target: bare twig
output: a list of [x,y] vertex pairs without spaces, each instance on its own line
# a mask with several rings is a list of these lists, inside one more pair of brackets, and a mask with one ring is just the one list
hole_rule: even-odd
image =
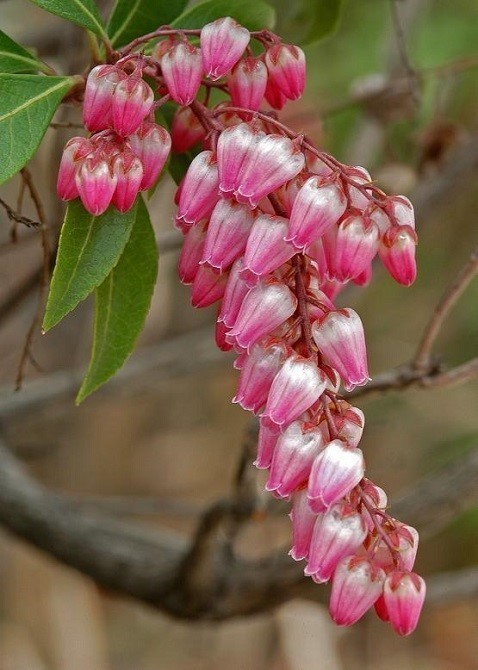
[[469,260],[439,301],[429,322],[426,327],[418,348],[414,361],[414,367],[418,370],[422,370],[429,364],[432,348],[437,338],[443,324],[451,310],[478,272],[478,248],[476,248],[471,255]]
[[37,307],[33,319],[26,336],[18,368],[15,384],[15,389],[18,390],[21,388],[27,362],[32,359],[31,348],[34,336],[42,315],[44,302],[49,281],[51,254],[50,244],[48,231],[46,228],[46,217],[42,201],[39,193],[35,185],[31,173],[25,166],[21,171],[22,178],[33,202],[41,225],[40,230],[43,253],[43,263],[41,276],[39,286],[39,291]]
[[5,210],[8,218],[11,222],[15,222],[24,225],[29,228],[35,228],[41,226],[40,222],[21,215],[20,213],[16,211],[10,206],[0,197],[0,204]]

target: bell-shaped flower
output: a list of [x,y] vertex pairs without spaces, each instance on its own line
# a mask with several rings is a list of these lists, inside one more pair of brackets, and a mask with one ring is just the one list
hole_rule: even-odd
[[244,252],[254,220],[254,214],[248,206],[229,199],[220,199],[215,206],[211,214],[207,232],[202,261],[220,270],[227,268]]
[[374,604],[381,595],[385,578],[385,574],[383,570],[374,565],[372,561],[362,557],[348,556],[339,563],[333,577],[329,609],[332,618],[337,625],[342,626],[351,625],[360,619]]
[[143,177],[143,167],[139,158],[130,151],[124,151],[115,157],[112,164],[112,169],[117,178],[117,184],[112,199],[112,203],[119,211],[124,213],[132,207],[138,194]]
[[301,421],[293,421],[279,437],[275,445],[268,479],[265,486],[266,490],[273,491],[280,497],[287,497],[307,480],[313,460],[323,446],[323,434],[317,427],[310,428]]
[[173,151],[181,153],[189,150],[198,142],[203,140],[206,135],[206,131],[196,116],[189,107],[179,107],[174,114],[171,125],[171,133],[172,147]]
[[325,375],[317,366],[315,362],[298,355],[292,355],[286,361],[273,381],[269,394],[264,412],[264,416],[281,426],[288,424],[296,419],[317,401],[325,389],[327,381]]
[[264,135],[264,132],[246,123],[242,123],[226,128],[219,136],[217,144],[217,159],[219,175],[219,187],[221,192],[225,194],[234,194],[240,184],[245,167],[253,158],[258,149],[259,142]]
[[265,60],[270,79],[272,82],[287,99],[294,100],[300,98],[303,93],[305,85],[306,63],[305,54],[299,47],[285,44],[275,44],[266,51]]
[[242,276],[243,264],[242,256],[234,262],[230,270],[218,318],[229,329],[233,327],[240,310],[245,297],[250,291],[250,287]]
[[200,42],[203,68],[206,75],[213,80],[217,80],[228,72],[240,59],[250,40],[250,32],[230,17],[224,17],[206,25],[201,29]]
[[217,321],[215,329],[215,338],[216,344],[220,350],[225,352],[229,351],[233,349],[233,345],[227,341],[228,329],[222,321]]
[[186,173],[181,189],[177,214],[177,218],[188,224],[192,224],[209,217],[219,199],[218,186],[218,172],[216,158],[212,151],[203,151],[193,159]]
[[407,286],[411,285],[416,279],[417,271],[415,256],[415,251],[417,243],[417,236],[413,228],[407,225],[401,226],[391,226],[383,236],[381,242],[379,249],[379,255],[383,264],[391,276],[400,284]]
[[296,254],[296,250],[291,244],[283,241],[288,229],[288,220],[282,217],[263,214],[256,218],[251,229],[244,255],[244,268],[258,276],[263,276],[271,273],[289,260],[292,256]]
[[359,408],[351,406],[343,401],[341,402],[345,405],[340,414],[334,416],[334,420],[337,430],[337,437],[346,442],[351,447],[357,447],[361,439],[363,433],[365,420],[364,413]]
[[267,102],[273,109],[277,110],[281,110],[286,104],[288,99],[277,85],[272,78],[268,77],[264,97]]
[[144,121],[136,132],[128,137],[128,142],[133,152],[138,156],[143,166],[143,177],[140,188],[141,191],[147,190],[153,186],[165,164],[170,152],[171,146],[171,139],[169,134],[166,129],[155,123]]
[[93,68],[88,75],[85,88],[83,108],[83,120],[84,124],[89,131],[94,132],[102,130],[111,127],[112,121],[112,110],[113,94],[118,83],[127,77],[126,73],[115,65],[102,64]]
[[363,385],[369,380],[364,332],[362,323],[357,313],[349,308],[329,312],[324,316],[313,323],[312,328],[312,335],[326,363],[337,370],[343,381],[345,388],[349,391],[355,387]]
[[308,558],[310,545],[313,531],[317,516],[310,508],[307,497],[306,490],[303,489],[293,494],[292,505],[290,516],[292,523],[292,547],[288,554],[296,561]]
[[118,177],[113,172],[108,162],[95,153],[86,157],[76,173],[75,177],[75,181],[79,196],[86,210],[94,216],[98,216],[105,212],[111,202],[114,193],[116,188]]
[[334,173],[331,177],[323,178],[314,176],[309,178],[301,188],[294,202],[291,213],[289,230],[286,240],[292,242],[297,249],[303,250],[321,237],[330,227],[336,223],[344,213],[347,206],[347,201],[344,191],[340,182]]
[[333,506],[328,510],[318,515],[315,523],[310,546],[308,563],[304,573],[309,576],[315,575],[315,581],[324,582],[329,580],[341,559],[356,552],[365,539],[368,531],[360,513],[348,503],[342,502]]
[[335,243],[335,253],[332,265],[332,272],[335,278],[343,282],[347,281],[358,276],[369,267],[379,248],[379,229],[373,222],[362,216],[352,215],[343,220],[338,227]]
[[297,305],[297,298],[284,283],[274,279],[260,282],[247,293],[230,334],[240,347],[248,348],[273,331],[290,317],[295,312]]
[[192,285],[191,296],[191,302],[192,306],[198,308],[207,307],[223,297],[227,276],[225,273],[221,274],[216,270],[207,266],[201,265],[197,272]]
[[409,226],[413,229],[415,229],[415,218],[413,205],[407,197],[399,195],[400,196],[392,196],[387,199],[386,209],[389,217],[395,224],[400,226],[405,225]]
[[311,471],[308,486],[308,499],[318,499],[327,507],[331,506],[349,493],[361,480],[365,471],[365,465],[362,451],[358,448],[350,447],[339,439],[335,439],[327,445],[314,461]]
[[154,101],[154,94],[150,86],[138,75],[134,73],[132,75],[120,80],[116,86],[113,94],[111,111],[112,117],[112,125],[115,131],[122,137],[126,137],[137,131],[143,121],[152,109]]
[[247,203],[252,207],[256,207],[262,199],[294,177],[302,170],[305,164],[305,158],[298,143],[280,135],[269,134],[261,137],[254,152],[247,154],[234,195],[239,201]]
[[187,106],[191,104],[197,95],[201,82],[203,74],[201,51],[187,42],[179,42],[172,47],[162,56],[161,63],[161,69],[164,80],[171,98],[180,105]]
[[199,269],[199,265],[203,252],[206,233],[206,222],[203,221],[190,227],[185,236],[178,261],[178,272],[180,279],[183,284],[192,284]]
[[416,628],[423,605],[426,593],[426,585],[423,579],[417,574],[413,572],[394,571],[388,575],[385,581],[383,592],[385,606],[388,614],[389,620],[393,628],[399,635],[406,636],[413,632]]
[[57,193],[59,198],[68,201],[78,197],[78,191],[75,180],[76,174],[84,158],[94,151],[94,146],[87,138],[81,137],[73,137],[67,143],[64,148],[59,168],[57,182]]
[[281,432],[278,426],[266,418],[261,418],[259,421],[259,428],[257,448],[257,455],[253,464],[259,469],[268,469],[271,464],[274,450]]
[[240,60],[232,70],[228,77],[228,87],[233,106],[243,107],[255,111],[259,110],[263,100],[267,84],[268,75],[266,66],[262,60],[251,56]]
[[364,168],[360,166],[353,166],[346,169],[347,176],[352,179],[359,186],[354,186],[349,183],[348,186],[348,193],[350,201],[350,206],[360,210],[365,210],[370,205],[371,201],[369,197],[367,197],[368,191],[364,191],[360,187],[371,184],[372,180],[370,173]]
[[238,391],[232,402],[240,404],[243,409],[254,412],[258,411],[266,402],[272,382],[286,359],[288,354],[287,346],[281,341],[271,340],[254,345],[249,354],[240,374]]

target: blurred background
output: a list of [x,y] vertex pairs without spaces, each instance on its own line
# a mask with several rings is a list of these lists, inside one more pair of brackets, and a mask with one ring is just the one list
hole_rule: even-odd
[[[188,290],[175,279],[177,252],[171,242],[174,184],[166,177],[149,203],[157,237],[171,248],[161,253],[158,284],[145,331],[125,371],[79,407],[74,406],[75,389],[88,360],[93,318],[89,300],[46,336],[36,335],[22,391],[12,395],[23,343],[37,306],[37,280],[42,261],[39,234],[19,227],[13,244],[9,220],[0,209],[0,420],[8,444],[29,471],[54,491],[61,491],[92,510],[105,511],[153,530],[166,527],[175,533],[190,535],[206,505],[230,493],[243,449],[249,417],[231,402],[237,379],[230,357],[214,350],[214,309],[197,311],[190,308]],[[423,328],[441,294],[466,261],[477,242],[478,172],[478,2],[474,0],[397,0],[394,9],[388,0],[347,0],[335,32],[307,49],[309,82],[303,99],[288,106],[280,117],[345,162],[366,166],[385,191],[409,195],[418,205],[418,281],[408,290],[397,285],[378,267],[368,289],[350,288],[338,301],[357,310],[364,320],[372,375],[409,360],[414,352]],[[353,670],[357,669],[470,670],[478,668],[478,600],[472,597],[426,606],[419,628],[411,638],[400,639],[371,614],[350,630],[334,628],[323,605],[295,599],[274,611],[221,623],[179,622],[135,601],[103,591],[88,579],[3,532],[0,536],[0,670]],[[358,401],[368,418],[363,443],[370,477],[394,497],[409,489],[423,476],[464,456],[478,446],[477,381],[451,389],[392,392]],[[82,32],[23,0],[0,1],[0,28],[24,45],[34,48],[61,73],[81,71],[88,59]],[[478,563],[478,510],[472,509],[421,542],[416,570],[426,576]],[[476,356],[478,339],[478,283],[475,279],[442,330],[436,351],[451,367]],[[30,167],[45,202],[53,236],[61,224],[62,210],[55,197],[54,186],[61,147],[75,131],[51,128]],[[289,543],[289,519],[265,514],[246,525],[238,545],[264,553]],[[309,19],[294,2],[277,1],[283,31],[291,39],[303,32]],[[15,204],[20,184],[14,180],[0,189],[0,197]],[[68,108],[60,111],[57,121],[79,121],[76,110]],[[24,214],[35,217],[25,197]],[[393,17],[398,12],[403,36]]]

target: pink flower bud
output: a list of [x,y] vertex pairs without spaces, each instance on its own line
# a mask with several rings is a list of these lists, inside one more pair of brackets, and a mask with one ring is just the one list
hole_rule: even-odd
[[192,148],[196,143],[203,140],[206,135],[206,131],[196,116],[189,107],[179,107],[176,111],[173,117],[171,127],[172,150],[176,152],[185,152]]
[[228,88],[234,106],[242,107],[256,111],[259,109],[264,98],[268,78],[267,69],[264,63],[260,58],[248,57],[239,61],[228,77]]
[[362,323],[357,313],[349,308],[330,312],[312,324],[312,334],[315,341],[326,362],[337,370],[343,381],[345,388],[350,391],[356,386],[364,385],[369,379],[364,332]]
[[250,34],[248,30],[229,17],[224,17],[206,25],[202,28],[200,36],[200,42],[203,66],[206,76],[210,77],[212,80],[216,80],[228,73],[241,57],[250,40]]
[[195,98],[200,87],[203,74],[202,62],[200,49],[198,49],[186,42],[180,42],[165,53],[161,60],[161,68],[164,79],[170,95],[173,100],[181,105],[186,106],[190,105]]
[[234,194],[241,182],[244,167],[253,157],[256,151],[260,140],[265,135],[262,131],[252,128],[248,123],[242,123],[227,128],[219,135],[217,146],[217,156],[219,176],[219,187],[222,193],[227,194]]
[[207,266],[200,266],[193,282],[191,294],[191,302],[192,306],[198,308],[207,307],[211,305],[216,301],[221,299],[224,293],[227,276],[226,274],[220,274],[215,270]]
[[[369,206],[370,200],[365,193],[356,187],[349,185],[349,189],[348,189],[351,206],[359,210],[364,210]],[[372,181],[370,173],[364,168],[360,166],[355,166],[347,168],[347,175],[353,179],[358,185],[369,185]]]
[[241,172],[238,186],[234,193],[235,197],[240,201],[248,203],[252,207],[256,207],[261,199],[297,175],[303,168],[305,164],[305,158],[298,144],[283,136],[271,134],[261,137],[253,154],[248,154],[245,163]]
[[245,297],[249,293],[250,288],[244,279],[241,274],[243,269],[243,259],[240,258],[235,261],[230,270],[218,318],[229,328],[233,327]]
[[196,223],[202,219],[209,217],[219,199],[218,186],[218,170],[216,162],[216,158],[212,151],[203,151],[194,158],[190,165],[186,174],[182,185],[178,208],[177,217],[188,224]]
[[268,480],[265,486],[266,490],[273,491],[280,497],[287,497],[307,480],[313,460],[323,445],[323,437],[321,431],[317,428],[307,429],[305,423],[298,421],[293,421],[279,437],[275,446]]
[[305,74],[306,64],[304,52],[298,47],[292,45],[276,44],[268,49],[265,56],[265,61],[271,82],[277,87],[286,98],[293,100],[300,98],[303,93],[305,85]]
[[406,225],[415,230],[415,219],[413,205],[407,197],[403,196],[392,196],[388,198],[387,207],[387,211],[393,222],[400,226]]
[[272,79],[268,77],[267,83],[264,95],[265,98],[268,103],[273,109],[280,110],[283,108],[287,101],[287,97],[283,94],[281,90]]
[[215,340],[217,345],[219,349],[226,352],[232,350],[233,346],[227,342],[227,338],[228,330],[224,323],[217,321],[215,331]]
[[83,205],[87,211],[94,216],[98,216],[105,212],[111,202],[117,183],[117,175],[113,174],[110,165],[95,154],[85,158],[78,170],[75,177],[76,186]]
[[117,84],[127,76],[124,72],[115,65],[98,65],[91,70],[88,76],[85,89],[83,111],[83,120],[84,124],[89,131],[94,132],[105,129],[111,126],[112,122],[112,111],[113,95]]
[[128,139],[129,144],[132,150],[139,158],[143,166],[143,177],[140,188],[141,191],[147,190],[153,186],[165,164],[170,152],[171,146],[171,139],[166,129],[157,124],[144,121],[136,133],[131,135]]
[[383,236],[379,250],[379,255],[383,264],[393,278],[399,283],[406,286],[410,285],[415,281],[417,272],[415,257],[415,249],[417,242],[417,237],[415,231],[408,225],[401,226],[391,226]]
[[184,239],[178,262],[178,272],[180,279],[183,284],[192,284],[199,269],[199,264],[202,256],[206,234],[206,226],[204,221],[190,227]]
[[272,272],[289,260],[297,252],[292,245],[284,241],[288,228],[288,220],[282,217],[263,214],[257,217],[250,231],[244,256],[244,267],[258,276],[263,276]]
[[[419,535],[416,529],[408,525],[397,522],[396,531],[387,533],[389,541],[394,547],[400,558],[399,566],[402,570],[409,571],[413,569],[419,542]],[[393,556],[388,545],[382,539],[378,544],[374,556],[374,562],[388,572],[394,568],[396,555]],[[379,507],[379,505],[374,506]]]
[[335,439],[327,445],[314,461],[311,471],[308,486],[308,499],[319,499],[327,507],[331,506],[349,493],[361,480],[365,471],[365,465],[362,451],[357,448],[351,448],[339,439]]
[[139,127],[145,118],[151,111],[154,101],[154,95],[152,90],[148,84],[141,79],[138,75],[133,74],[128,77],[120,81],[116,86],[113,94],[111,111],[112,115],[112,125],[114,129],[120,136],[124,137],[128,136],[137,131]]
[[317,516],[310,508],[309,506],[305,489],[297,492],[293,495],[293,501],[290,516],[292,523],[292,547],[288,554],[296,561],[308,558],[310,545],[313,531]]
[[280,430],[278,426],[270,421],[266,418],[261,418],[259,422],[259,429],[257,449],[257,457],[253,464],[260,469],[268,469],[271,464],[274,451],[277,441],[280,435]]
[[297,355],[292,355],[286,361],[272,383],[264,414],[280,426],[287,424],[296,419],[316,402],[325,389],[326,383],[326,377],[313,361]]
[[202,262],[222,270],[228,267],[244,252],[251,229],[254,222],[254,216],[250,208],[233,200],[220,199],[215,206],[210,218],[206,238]]
[[315,523],[310,546],[308,564],[304,573],[309,576],[315,575],[316,582],[324,582],[329,580],[341,559],[354,553],[363,542],[367,534],[367,529],[361,515],[352,507],[343,501],[333,506],[326,512],[319,514]]
[[379,229],[375,224],[363,217],[352,215],[343,220],[338,227],[335,245],[335,255],[333,263],[329,264],[335,277],[340,281],[345,282],[357,276],[369,267],[378,250],[379,244]]
[[377,567],[370,561],[365,558],[349,557],[344,558],[338,565],[333,577],[329,610],[332,618],[337,625],[344,626],[351,625],[360,619],[374,604],[381,594],[385,577],[384,571]]
[[245,298],[230,334],[240,347],[248,348],[286,321],[296,311],[297,299],[286,285],[274,279],[270,279],[266,282],[261,282],[251,289]]
[[364,427],[365,419],[363,412],[358,408],[350,406],[341,412],[341,414],[334,417],[334,422],[337,428],[337,437],[344,441],[351,447],[357,447],[361,439]]
[[92,143],[87,139],[83,137],[73,137],[67,143],[64,148],[59,168],[57,182],[57,195],[63,200],[72,200],[79,195],[75,180],[76,173],[84,158],[94,150]]
[[308,179],[300,190],[294,202],[291,213],[289,231],[286,240],[292,242],[296,248],[301,250],[317,240],[326,232],[328,228],[338,221],[345,211],[347,202],[342,186],[335,176],[328,178],[312,177]]
[[123,213],[129,210],[133,205],[139,190],[143,175],[143,167],[139,158],[129,151],[117,155],[112,164],[112,169],[117,178],[117,184],[112,199],[112,203],[116,209]]
[[240,404],[242,408],[249,411],[256,412],[265,404],[273,381],[288,355],[287,347],[283,342],[271,340],[263,343],[254,345],[249,354],[240,375],[238,391],[232,402]]
[[415,573],[409,572],[396,571],[389,574],[385,581],[383,595],[390,622],[395,631],[400,635],[405,636],[413,632],[416,628],[423,605],[426,593],[426,585],[423,579]]

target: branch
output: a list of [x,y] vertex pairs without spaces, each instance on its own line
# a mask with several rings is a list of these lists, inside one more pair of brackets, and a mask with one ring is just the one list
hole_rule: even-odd
[[472,253],[467,263],[461,270],[456,278],[446,291],[438,303],[430,320],[426,327],[417,351],[414,361],[414,367],[418,370],[424,369],[428,364],[433,346],[437,338],[442,326],[451,310],[478,272],[478,246]]
[[0,204],[5,210],[8,218],[11,222],[15,222],[24,225],[29,228],[36,228],[42,225],[39,221],[33,220],[20,214],[11,207],[0,197]]
[[[297,596],[323,601],[326,593],[303,575],[303,565],[294,562],[283,552],[276,552],[260,560],[249,561],[237,555],[231,546],[225,553],[224,535],[241,513],[249,519],[251,510],[239,507],[245,502],[239,498],[216,502],[205,514],[199,524],[195,540],[190,544],[174,535],[156,530],[150,532],[103,514],[93,514],[60,494],[52,493],[23,472],[17,461],[0,441],[0,523],[16,535],[93,579],[100,585],[143,601],[179,618],[223,620],[235,616],[264,611]],[[444,468],[433,476],[428,476],[393,506],[393,511],[400,516],[406,512],[411,522],[423,532],[423,525],[431,524],[430,532],[436,532],[448,522],[451,516],[476,503],[478,496],[478,450],[474,450],[459,463]],[[430,589],[432,595],[437,583],[435,599],[454,597],[448,580],[444,593],[443,580],[431,580]],[[462,596],[464,578],[457,575],[457,593]],[[472,574],[476,590],[478,575]],[[194,558],[194,571],[190,570]]]

